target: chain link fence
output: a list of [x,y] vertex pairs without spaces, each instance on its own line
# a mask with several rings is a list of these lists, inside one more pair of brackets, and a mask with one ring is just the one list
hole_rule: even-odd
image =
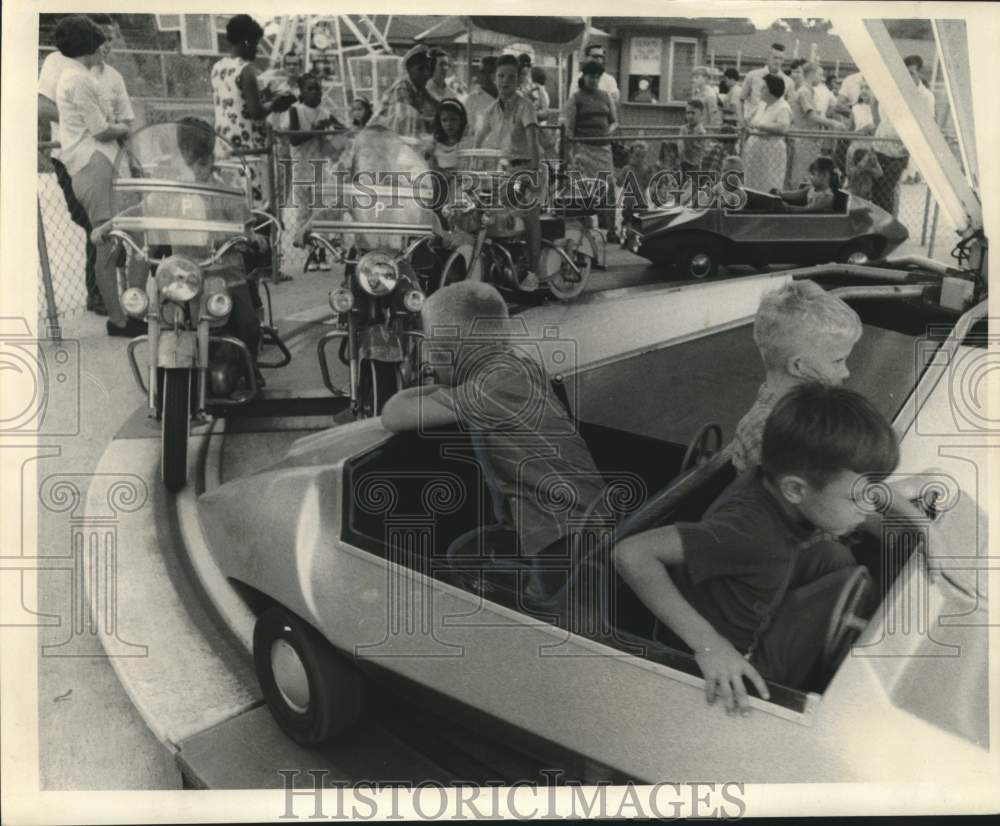
[[40,144],[38,154],[39,266],[38,291],[39,316],[47,320],[48,327],[58,329],[58,319],[78,316],[85,311],[87,302],[86,271],[86,239],[84,230],[72,220],[49,155],[52,144]]

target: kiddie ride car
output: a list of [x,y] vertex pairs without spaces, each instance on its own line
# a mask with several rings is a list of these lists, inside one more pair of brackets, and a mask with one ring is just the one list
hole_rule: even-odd
[[[249,273],[244,257],[259,256],[260,240],[253,234],[275,220],[250,208],[248,171],[238,156],[217,164],[212,160],[219,138],[204,124],[182,122],[150,125],[132,134],[117,157],[112,193],[114,214],[109,235],[121,248],[119,276],[122,281],[127,249],[131,256],[130,266],[147,268],[145,288],[129,287],[121,292],[121,306],[130,317],[147,321],[148,333],[129,342],[127,354],[134,378],[147,397],[149,414],[161,422],[161,474],[166,488],[177,492],[187,480],[187,451],[190,423],[204,423],[209,415],[225,415],[228,410],[252,403],[263,381],[258,369],[284,366],[292,357],[271,323],[270,293],[265,283],[266,308],[260,300],[256,282],[259,272]],[[263,345],[275,345],[281,357],[268,363],[259,359]],[[144,344],[148,360],[145,370],[140,368],[135,350]]]
[[[655,296],[626,296],[612,306],[580,304],[555,336],[513,342],[543,361],[608,485],[604,508],[570,528],[581,535],[569,556],[540,556],[545,589],[527,589],[528,566],[519,560],[481,557],[474,542],[462,557],[445,554],[457,539],[494,524],[494,505],[467,433],[426,431],[392,435],[375,418],[315,433],[298,440],[279,463],[207,491],[198,501],[213,559],[254,615],[253,654],[260,686],[275,720],[292,739],[308,745],[336,737],[363,713],[366,678],[385,682],[494,732],[533,754],[543,748],[608,769],[608,776],[652,782],[694,776],[745,782],[814,782],[934,779],[989,771],[986,608],[943,577],[929,582],[921,540],[934,518],[952,547],[935,551],[973,559],[985,553],[985,524],[975,506],[982,480],[972,455],[959,446],[955,391],[986,357],[985,247],[976,241],[958,269],[914,260],[891,266],[834,265],[763,275]],[[829,621],[820,674],[800,688],[770,684],[770,699],[752,698],[751,717],[728,716],[705,702],[705,686],[691,652],[662,633],[653,617],[615,573],[609,541],[635,531],[699,517],[735,473],[709,446],[711,435],[729,437],[756,395],[762,375],[751,323],[762,294],[801,276],[834,288],[862,317],[865,332],[852,358],[850,386],[867,396],[894,424],[902,443],[901,475],[941,467],[921,487],[927,520],[888,525],[883,545],[857,545],[858,567]],[[558,479],[536,495],[557,514],[572,501],[573,480]],[[874,614],[853,615],[868,579],[878,598]],[[586,340],[587,363],[572,365],[572,341]],[[613,322],[627,333],[616,337],[593,336],[593,330]],[[957,401],[981,408],[975,390]]]
[[908,238],[908,230],[887,212],[867,200],[838,190],[831,210],[812,212],[788,212],[779,196],[747,189],[745,206],[735,209],[718,206],[702,207],[678,205],[644,210],[634,213],[624,231],[623,246],[680,278],[702,279],[716,275],[721,265],[746,264],[762,268],[769,264],[818,264],[830,262],[866,263],[887,256]]
[[[461,188],[442,209],[451,226],[448,238],[455,251],[444,266],[440,282],[442,286],[468,278],[487,281],[503,291],[523,294],[539,288],[525,284],[528,267],[524,220],[511,205],[540,199],[540,193],[530,191],[527,177],[509,171],[502,151],[490,149],[472,149],[457,151],[458,160],[477,166],[488,165],[493,169],[458,172]],[[590,225],[589,214],[560,205],[541,214],[541,251],[537,276],[539,286],[560,300],[571,300],[585,289],[593,265],[598,259],[604,241]]]

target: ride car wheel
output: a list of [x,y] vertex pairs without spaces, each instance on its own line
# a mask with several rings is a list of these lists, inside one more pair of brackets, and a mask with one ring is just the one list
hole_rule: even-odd
[[861,265],[866,264],[876,257],[874,244],[871,240],[865,239],[850,242],[843,247],[838,256],[838,260],[843,263]]
[[591,270],[592,262],[589,256],[580,252],[574,252],[573,257],[574,263],[579,270],[579,275],[575,272],[566,261],[559,255],[559,270],[545,282],[554,297],[564,301],[574,298],[582,293],[586,286]]
[[186,484],[187,472],[186,464],[190,418],[190,395],[191,371],[185,368],[164,370],[161,433],[161,469],[164,485],[171,492],[179,491]]
[[717,274],[719,265],[718,257],[715,253],[701,246],[692,246],[682,249],[675,265],[677,275],[682,278],[703,279],[713,277]]
[[254,631],[253,649],[255,669],[262,692],[272,715],[282,730],[293,740],[303,746],[315,746],[330,740],[356,723],[364,713],[364,679],[350,660],[336,650],[312,627],[284,608],[276,606],[267,610],[258,618]]

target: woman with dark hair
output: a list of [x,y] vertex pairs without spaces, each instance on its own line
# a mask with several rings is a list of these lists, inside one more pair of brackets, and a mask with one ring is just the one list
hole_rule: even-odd
[[750,120],[751,135],[745,141],[743,153],[746,188],[765,192],[783,188],[787,166],[787,154],[784,136],[791,124],[792,116],[791,108],[785,98],[785,81],[777,74],[765,74],[763,78],[761,100]]
[[258,45],[264,34],[259,24],[250,15],[240,14],[228,20],[226,34],[232,53],[214,63],[211,72],[216,133],[225,140],[217,143],[216,154],[224,154],[229,146],[239,150],[258,150],[266,145],[265,118],[272,113],[281,113],[288,109],[296,99],[293,94],[283,94],[270,103],[265,103],[258,85],[257,70],[253,62],[257,53]]
[[[73,193],[86,213],[90,227],[97,227],[112,218],[111,190],[119,139],[129,134],[127,125],[113,121],[101,98],[97,82],[90,70],[100,59],[98,52],[106,37],[96,24],[83,16],[71,16],[60,21],[55,30],[55,41],[61,54],[70,60],[59,76],[56,92],[62,162],[70,176]],[[145,332],[145,324],[125,317],[119,301],[114,245],[106,240],[92,237],[96,252],[94,267],[96,285],[108,314],[107,331],[109,335],[134,337]]]
[[[91,227],[85,210],[73,192],[71,178],[60,158],[59,148],[50,149],[49,158],[56,176],[56,180],[63,193],[68,212],[72,221],[86,232],[85,280],[87,295],[86,308],[100,315],[107,315],[96,282],[95,270],[96,250],[90,239]],[[51,140],[58,143],[58,111],[56,103],[56,94],[59,77],[68,66],[74,65],[74,59],[67,57],[58,48],[47,55],[40,68],[37,91],[39,140]],[[57,28],[57,36],[65,36],[67,21],[85,19],[83,15],[64,16],[60,22],[62,29]]]
[[[571,161],[585,178],[605,177],[609,186],[609,200],[613,200],[614,167],[610,137],[617,125],[616,108],[609,94],[599,88],[600,78],[604,70],[600,62],[591,60],[584,63],[578,89],[571,97],[565,109],[566,133],[574,138],[595,138],[602,139],[592,142],[571,144]],[[614,209],[600,211],[601,224],[607,229],[607,239],[610,244],[618,240],[614,228]]]

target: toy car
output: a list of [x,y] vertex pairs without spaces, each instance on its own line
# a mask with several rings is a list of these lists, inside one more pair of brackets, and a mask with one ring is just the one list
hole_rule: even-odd
[[785,212],[780,197],[746,189],[746,205],[740,209],[675,206],[637,212],[625,229],[624,247],[656,264],[671,269],[678,278],[706,278],[716,275],[720,265],[747,264],[762,268],[769,264],[816,264],[834,262],[862,263],[887,256],[909,237],[906,227],[875,204],[845,192],[836,193],[833,210],[818,212]]
[[[209,490],[198,499],[201,521],[215,562],[256,616],[252,648],[259,682],[273,716],[290,738],[311,746],[336,737],[363,714],[367,679],[391,682],[411,697],[480,719],[529,751],[541,743],[608,769],[610,776],[650,782],[708,777],[745,782],[935,781],[973,771],[989,777],[986,608],[943,579],[928,582],[923,554],[901,543],[883,558],[876,547],[858,551],[882,599],[873,617],[851,616],[852,592],[830,622],[825,679],[803,691],[772,684],[770,701],[753,698],[754,713],[743,719],[706,704],[703,681],[691,653],[663,642],[652,616],[617,576],[604,540],[557,564],[556,584],[540,599],[525,593],[517,566],[456,569],[444,553],[457,536],[493,522],[493,507],[466,433],[390,433],[375,418],[305,435],[275,465]],[[579,305],[561,330],[561,341],[589,341],[584,363],[550,369],[565,356],[550,340],[539,351],[592,452],[626,525],[643,528],[698,516],[733,475],[730,467],[707,451],[704,435],[718,427],[727,438],[754,399],[762,371],[750,329],[760,295],[797,275],[783,272],[668,292]],[[957,373],[985,359],[985,303],[964,278],[876,269],[866,278],[841,278],[833,268],[826,276],[861,315],[866,329],[853,357],[850,385],[867,395],[894,423],[902,438],[903,473],[941,465],[950,476],[936,480],[936,512],[958,553],[974,557],[986,531],[974,505],[983,481],[950,414]],[[611,312],[629,320],[619,336],[594,336]],[[607,522],[584,526],[608,539]],[[850,628],[864,628],[849,656]]]

